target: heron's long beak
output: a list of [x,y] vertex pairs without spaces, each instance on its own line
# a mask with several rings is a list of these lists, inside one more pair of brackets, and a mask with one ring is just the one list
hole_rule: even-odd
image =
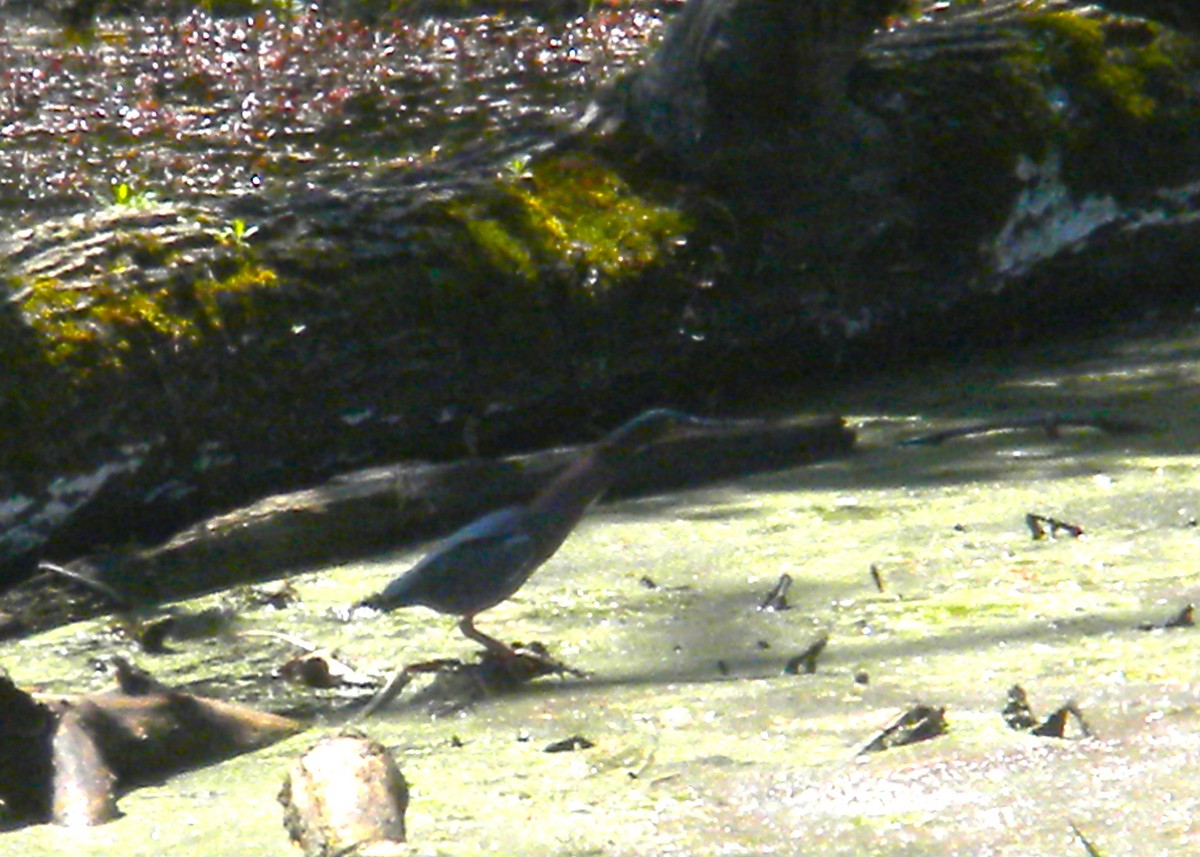
[[755,429],[763,426],[766,421],[759,419],[722,418],[701,417],[689,414],[685,414],[667,435],[672,438],[679,438],[702,435],[722,431],[731,431]]

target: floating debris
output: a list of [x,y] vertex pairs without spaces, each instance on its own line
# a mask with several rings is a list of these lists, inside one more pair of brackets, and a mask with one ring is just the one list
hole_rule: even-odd
[[328,689],[340,687],[373,687],[381,681],[380,675],[358,669],[343,659],[336,651],[321,647],[295,636],[272,631],[258,630],[241,631],[240,637],[263,637],[278,640],[302,650],[302,654],[291,657],[272,671],[271,677],[288,681],[303,686],[320,689]]
[[117,682],[120,692],[129,696],[142,697],[155,693],[170,693],[174,692],[172,688],[155,678],[150,672],[131,663],[121,656],[112,656],[110,662],[114,678]]
[[172,651],[166,644],[167,639],[176,620],[169,616],[164,618],[148,623],[141,628],[137,636],[137,641],[142,652],[148,654],[165,654]]
[[1082,737],[1091,737],[1092,733],[1077,706],[1072,702],[1068,702],[1049,715],[1043,723],[1031,730],[1032,736],[1062,738],[1066,737],[1066,725],[1070,716],[1074,717],[1081,731]]
[[859,749],[857,755],[861,755],[928,740],[943,734],[948,730],[945,715],[945,707],[934,707],[922,704],[917,704],[896,718]]
[[533,642],[529,644],[515,643],[511,645],[516,657],[512,658],[489,650],[482,650],[478,662],[469,664],[458,659],[444,658],[407,665],[394,672],[379,692],[369,701],[358,717],[367,718],[395,699],[420,674],[435,674],[435,680],[422,690],[414,701],[428,705],[435,713],[448,713],[460,710],[488,696],[509,692],[536,678],[548,675],[555,675],[585,678],[588,674],[553,658],[544,644]]
[[1038,724],[1028,701],[1026,691],[1019,685],[1014,684],[1008,691],[1007,701],[1002,711],[1002,716],[1008,726],[1012,729],[1020,731],[1028,731]]
[[1018,731],[1028,731],[1033,735],[1040,737],[1066,738],[1066,726],[1070,717],[1074,717],[1080,729],[1082,737],[1090,737],[1092,733],[1081,712],[1073,701],[1068,702],[1058,708],[1039,725],[1036,717],[1029,703],[1025,690],[1019,685],[1013,685],[1008,691],[1008,698],[1002,714],[1007,726]]
[[576,735],[547,744],[543,752],[552,753],[570,752],[589,749],[595,746],[593,742],[586,738],[580,735]]
[[289,659],[274,671],[275,676],[296,684],[317,689],[329,689],[343,687],[367,687],[376,685],[380,677],[357,670],[339,658],[330,650],[319,650]]
[[165,615],[143,618],[130,614],[119,614],[111,624],[114,631],[137,642],[142,652],[148,654],[167,654],[175,651],[166,644],[170,641],[183,641],[214,638],[231,632],[237,617],[237,611],[227,604],[196,611],[181,610],[173,608]]
[[872,580],[878,592],[882,594],[885,590],[884,583],[881,572],[876,564],[871,564],[869,571]]
[[1144,631],[1159,630],[1188,627],[1194,627],[1194,605],[1189,603],[1173,616],[1165,621],[1154,623],[1143,623],[1138,625],[1139,629]]
[[792,582],[791,576],[785,573],[780,576],[778,581],[756,608],[760,611],[782,611],[790,609],[787,599],[787,594]]
[[802,652],[787,661],[783,670],[784,674],[794,675],[802,673],[811,674],[816,672],[818,658],[828,644],[829,634],[822,634]]
[[1066,533],[1073,538],[1078,538],[1084,534],[1083,526],[1066,522],[1053,518],[1032,513],[1027,513],[1025,520],[1034,540],[1040,540],[1049,535],[1052,539],[1061,531]]
[[300,600],[299,592],[293,582],[288,580],[274,582],[266,585],[249,587],[239,592],[243,605],[249,608],[258,607],[265,607],[276,610],[282,610],[291,606]]

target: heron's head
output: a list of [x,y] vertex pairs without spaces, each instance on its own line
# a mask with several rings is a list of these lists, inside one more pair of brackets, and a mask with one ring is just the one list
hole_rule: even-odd
[[688,429],[700,429],[722,425],[722,421],[703,418],[675,410],[661,408],[646,411],[613,431],[600,442],[605,449],[619,455],[631,455],[644,449],[656,441],[687,433]]

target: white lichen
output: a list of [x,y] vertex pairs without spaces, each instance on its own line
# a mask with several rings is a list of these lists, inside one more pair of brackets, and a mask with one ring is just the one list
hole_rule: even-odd
[[91,472],[55,478],[47,487],[45,496],[40,500],[20,495],[11,497],[0,504],[0,555],[14,555],[35,549],[44,543],[48,537],[66,519],[95,496],[112,477],[137,470],[143,462],[143,457],[136,456],[120,460],[106,462]]
[[989,248],[994,273],[1004,276],[1020,276],[1037,264],[1080,245],[1097,230],[1121,218],[1121,209],[1111,194],[1078,196],[1062,181],[1060,155],[1052,151],[1044,160],[1037,162],[1023,155],[1017,161],[1016,176],[1025,186],[1018,194],[1009,218],[993,239]]

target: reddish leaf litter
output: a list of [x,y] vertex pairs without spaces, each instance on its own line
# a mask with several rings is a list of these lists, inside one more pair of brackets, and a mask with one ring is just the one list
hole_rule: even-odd
[[445,20],[390,20],[371,26],[309,12],[219,19],[197,11],[181,19],[151,18],[99,22],[92,37],[82,41],[14,18],[0,19],[0,223],[11,223],[115,201],[181,199],[261,190],[278,191],[361,172],[374,166],[423,162],[468,142],[571,120],[581,113],[592,90],[641,58],[658,41],[663,21],[655,10],[603,6],[586,15],[555,21],[493,15]]

